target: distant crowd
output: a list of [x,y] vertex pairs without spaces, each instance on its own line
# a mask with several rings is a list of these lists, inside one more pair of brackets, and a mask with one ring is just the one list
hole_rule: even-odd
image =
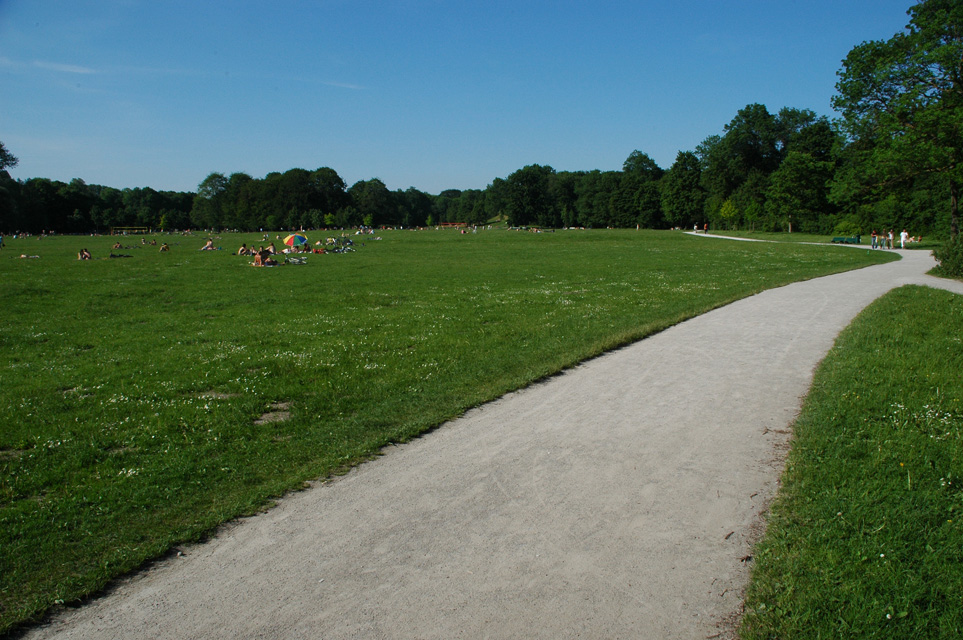
[[[876,229],[873,229],[871,235],[871,245],[872,249],[894,249],[894,241],[895,239],[894,230],[890,229],[887,233],[886,231],[878,233]],[[922,240],[921,236],[914,237],[909,235],[906,229],[903,229],[899,235],[900,248],[905,248],[906,244],[919,242]]]

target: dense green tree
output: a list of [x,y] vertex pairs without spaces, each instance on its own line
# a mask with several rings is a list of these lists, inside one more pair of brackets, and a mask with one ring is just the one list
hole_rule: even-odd
[[122,191],[122,199],[125,214],[124,219],[124,225],[133,226],[151,226],[153,212],[159,208],[153,196],[157,193],[152,189],[148,190],[127,188]]
[[766,217],[766,201],[772,174],[757,168],[749,171],[746,177],[729,198],[733,203],[738,213],[736,217],[729,220],[728,224],[735,228],[742,225],[751,230],[777,230],[777,221]]
[[541,166],[536,164],[527,166],[510,174],[507,179],[507,212],[509,225],[517,226],[534,224],[545,227],[560,227],[561,220],[552,191],[552,184],[555,171],[551,166]]
[[[126,214],[122,191],[111,187],[102,187],[98,190],[98,200],[91,208],[90,215],[91,224],[94,229],[106,230],[114,226],[128,226],[125,220]],[[187,212],[191,209],[192,203],[188,203]]]
[[809,154],[791,150],[778,169],[772,174],[770,184],[766,194],[765,209],[771,220],[780,222],[785,221],[787,229],[811,233],[830,233],[831,214],[827,186],[833,174],[833,164],[828,161],[819,161]]
[[860,162],[845,176],[863,183],[849,190],[875,197],[884,196],[888,185],[909,181],[928,173],[944,174],[949,195],[950,231],[952,238],[959,234],[958,199],[963,177],[963,71],[963,4],[957,0],[924,0],[909,8],[910,21],[905,30],[884,41],[865,42],[852,49],[843,61],[833,105],[843,116],[842,124],[851,140],[861,143]]
[[473,189],[462,191],[455,203],[456,215],[460,221],[463,221],[469,224],[484,224],[487,220],[487,214],[484,207],[484,194],[481,190]]
[[313,208],[315,191],[313,187],[311,174],[307,170],[300,168],[293,168],[283,173],[277,181],[275,195],[274,209],[279,218],[280,225],[286,229],[296,229],[306,225],[308,212]]
[[89,230],[92,225],[89,214],[91,208],[97,199],[82,179],[74,178],[70,183],[60,186],[58,190],[59,209],[67,214],[65,219],[56,221],[52,224],[61,232],[75,233]]
[[580,224],[577,213],[577,203],[578,195],[576,190],[579,182],[585,172],[556,172],[553,184],[553,192],[562,227],[574,227]]
[[11,230],[18,230],[24,227],[20,219],[20,208],[19,201],[21,196],[20,191],[20,183],[12,179],[6,170],[0,169],[0,232],[6,229]]
[[406,228],[422,226],[427,224],[427,220],[432,212],[432,196],[413,187],[410,187],[398,196],[400,217],[397,223]]
[[[751,229],[774,230],[787,227],[791,214],[786,207],[790,206],[785,198],[778,203],[768,204],[770,194],[787,195],[781,189],[792,181],[803,182],[822,191],[818,194],[810,192],[804,198],[808,203],[806,211],[800,213],[807,219],[817,210],[829,212],[825,171],[833,169],[833,155],[839,144],[839,137],[828,120],[807,109],[783,108],[774,116],[761,104],[751,104],[740,110],[725,128],[725,135],[707,137],[696,151],[702,170],[700,183],[705,192],[704,213],[714,223],[736,227],[743,225]],[[790,153],[797,153],[812,159],[813,163],[802,163],[798,156],[780,177],[780,186],[771,192],[773,177]],[[670,201],[677,197],[677,188],[672,179],[667,184]],[[733,206],[722,217],[721,206],[730,199]],[[816,171],[818,175],[804,176],[800,173],[810,169]]]
[[750,104],[739,111],[730,123],[725,126],[725,134],[721,137],[710,137],[702,144],[703,162],[703,187],[713,196],[722,201],[732,195],[748,178],[751,172],[771,173],[778,166],[780,159],[779,128],[775,117],[770,114],[763,104]]
[[258,195],[255,180],[248,173],[236,172],[229,176],[225,187],[224,198],[223,216],[218,225],[231,229],[246,230],[250,231],[258,228]]
[[188,192],[179,192],[165,191],[159,193],[161,206],[158,219],[154,226],[163,230],[187,229],[190,225],[190,213],[193,201],[193,194]]
[[15,167],[19,163],[19,159],[6,148],[2,141],[0,141],[0,171]]
[[613,216],[611,224],[617,227],[628,227],[639,226],[647,228],[661,228],[666,226],[661,207],[659,185],[665,173],[651,157],[637,150],[632,152],[624,162],[618,192],[613,200],[612,208]]
[[620,172],[592,170],[581,175],[575,186],[576,198],[576,217],[579,225],[591,228],[604,228],[612,225],[615,215],[613,208],[613,197],[621,187],[621,176]]
[[724,228],[728,229],[732,227],[733,223],[738,217],[738,208],[731,198],[725,200],[720,207],[718,214],[718,217]]
[[608,209],[608,216],[605,222],[606,226],[620,228],[628,228],[638,226],[642,218],[641,209],[647,205],[646,188],[654,183],[644,183],[634,176],[621,175],[613,173],[612,180],[615,186],[608,195],[607,205]]
[[657,181],[663,176],[664,172],[652,158],[647,154],[635,149],[626,159],[623,164],[623,173],[630,175],[637,176],[644,179],[644,181]]
[[508,206],[508,184],[506,180],[501,178],[496,178],[488,186],[485,191],[485,209],[487,219],[503,219],[507,217]]
[[827,118],[818,116],[810,110],[803,110],[788,108],[782,108],[777,116],[778,146],[782,156],[780,163],[791,150],[808,154],[818,161],[830,161],[834,150],[840,142],[838,135]]
[[455,189],[447,189],[438,194],[433,200],[432,209],[432,217],[436,224],[447,222],[455,223],[462,222],[466,222],[466,220],[459,217],[460,213],[456,205],[461,195],[461,190]]
[[324,213],[334,212],[348,205],[349,201],[346,191],[347,185],[335,170],[328,167],[321,167],[312,172],[310,176],[310,183],[313,190],[312,204]]
[[222,173],[212,172],[199,184],[190,216],[192,224],[204,228],[212,228],[220,225],[224,217],[223,213],[225,196],[229,182],[227,178]]
[[372,226],[390,223],[395,218],[393,205],[394,201],[384,183],[378,177],[365,181],[358,181],[347,190],[353,205],[353,215],[346,219],[347,226],[362,224]]
[[45,178],[31,178],[24,182],[21,187],[23,222],[23,230],[35,233],[48,230],[55,230],[59,222],[66,224],[67,217],[73,212],[67,211],[59,195],[59,191],[66,183],[53,181]]
[[664,218],[669,224],[688,228],[703,221],[703,209],[705,201],[705,192],[701,184],[701,166],[696,154],[690,151],[681,152],[677,154],[675,162],[663,178],[661,182],[660,204]]

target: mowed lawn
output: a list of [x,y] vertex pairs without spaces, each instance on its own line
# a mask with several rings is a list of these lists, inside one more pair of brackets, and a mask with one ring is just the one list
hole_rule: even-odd
[[[113,237],[11,238],[0,254],[0,290],[5,304],[0,343],[0,632],[40,615],[56,603],[75,601],[182,542],[199,539],[223,521],[264,508],[271,498],[369,458],[389,443],[407,440],[483,402],[720,305],[784,283],[895,259],[891,254],[841,247],[720,241],[670,232],[624,231],[566,231],[538,234],[488,229],[469,235],[451,231],[382,231],[376,236],[354,236],[355,253],[311,255],[305,264],[256,269],[234,253],[241,242],[262,244],[260,233],[214,238],[223,251],[199,252],[205,236],[156,236],[173,247],[165,254],[133,237],[122,240],[127,258],[107,259]],[[82,246],[94,253],[92,262],[75,259]],[[331,233],[309,233],[312,242]]]
[[780,493],[771,511],[766,536],[756,550],[756,562],[741,632],[746,639],[798,639],[818,638],[953,639],[963,637],[963,344],[963,296],[925,287],[901,287],[871,304],[843,333],[819,368],[796,426]]

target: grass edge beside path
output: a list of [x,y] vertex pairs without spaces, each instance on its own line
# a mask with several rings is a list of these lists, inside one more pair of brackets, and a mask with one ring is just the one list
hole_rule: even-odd
[[747,639],[837,637],[870,638],[957,638],[963,636],[963,377],[963,296],[927,287],[907,286],[893,291],[871,304],[840,336],[814,376],[814,382],[797,421],[781,487],[768,516],[765,536],[756,548],[756,561],[747,594],[740,636]]

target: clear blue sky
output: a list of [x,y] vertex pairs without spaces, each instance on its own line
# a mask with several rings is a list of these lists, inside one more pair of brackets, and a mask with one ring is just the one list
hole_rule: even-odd
[[330,166],[350,185],[377,176],[392,190],[414,187],[433,194],[447,188],[480,188],[529,164],[549,165],[558,170],[618,170],[633,149],[648,153],[661,167],[669,169],[679,151],[692,150],[707,136],[720,133],[741,107],[758,101],[774,113],[786,105],[833,117],[830,102],[842,58],[861,41],[888,38],[905,26],[911,0],[767,0],[555,1],[357,0],[205,2],[201,0],[0,0],[0,140],[21,162],[10,174],[15,178],[45,177],[67,182],[76,177],[98,185],[192,191],[210,172],[245,172],[259,179],[271,171]]

